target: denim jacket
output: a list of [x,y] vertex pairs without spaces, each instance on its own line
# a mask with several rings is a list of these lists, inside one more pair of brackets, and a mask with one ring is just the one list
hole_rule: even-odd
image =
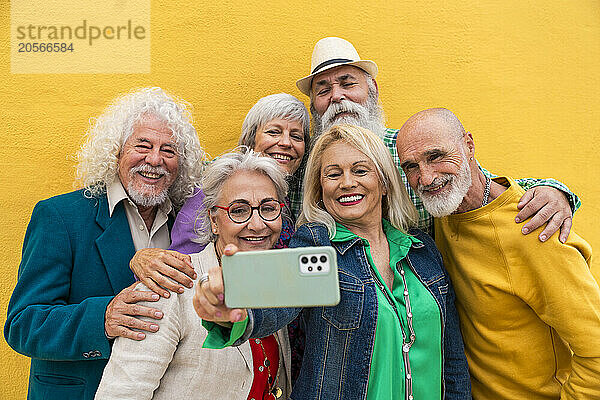
[[[340,304],[330,307],[262,309],[249,310],[249,319],[246,331],[236,343],[236,346],[251,337],[265,337],[280,329],[301,313],[305,324],[306,332],[306,346],[299,377],[295,384],[290,398],[295,400],[306,399],[366,399],[368,380],[374,343],[377,318],[377,302],[376,285],[362,242],[358,238],[344,242],[331,243],[325,225],[317,223],[308,223],[299,228],[290,243],[290,247],[331,246],[336,250],[340,285]],[[431,293],[438,304],[442,318],[443,384],[444,399],[470,399],[470,379],[454,301],[454,292],[449,279],[443,267],[441,257],[432,239],[418,229],[409,232],[423,243],[414,243],[407,256],[410,268]]]

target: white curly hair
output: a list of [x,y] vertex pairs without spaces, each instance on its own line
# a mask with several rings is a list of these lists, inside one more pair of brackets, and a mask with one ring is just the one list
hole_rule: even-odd
[[98,118],[90,118],[90,126],[85,136],[85,142],[75,157],[77,162],[75,186],[84,188],[86,197],[96,197],[102,194],[118,174],[118,162],[121,150],[133,131],[135,124],[147,115],[152,115],[167,123],[173,134],[176,143],[179,160],[178,175],[169,190],[169,196],[173,204],[177,207],[181,206],[187,198],[191,196],[195,187],[199,185],[203,169],[206,162],[206,155],[200,144],[197,133],[192,124],[191,105],[183,100],[166,92],[158,87],[147,87],[132,91],[115,99]]

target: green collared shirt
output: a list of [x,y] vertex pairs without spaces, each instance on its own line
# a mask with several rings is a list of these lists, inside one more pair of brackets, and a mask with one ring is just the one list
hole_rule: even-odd
[[[422,284],[409,267],[405,258],[413,243],[421,243],[418,239],[403,233],[396,229],[387,221],[383,219],[383,228],[388,241],[390,265],[394,273],[394,277],[391,291],[385,284],[372,259],[369,242],[365,239],[361,238],[370,265],[378,282],[377,291],[378,311],[374,345],[369,376],[367,396],[367,400],[382,399],[405,399],[405,370],[402,356],[403,330],[408,333],[406,310],[403,293],[404,285],[398,268],[401,262],[405,273],[413,315],[413,323],[416,339],[409,353],[412,372],[414,399],[442,399],[442,378],[441,320],[439,307],[429,290]],[[336,224],[336,234],[331,242],[347,241],[359,237],[340,224]],[[391,301],[399,312],[397,316]]]

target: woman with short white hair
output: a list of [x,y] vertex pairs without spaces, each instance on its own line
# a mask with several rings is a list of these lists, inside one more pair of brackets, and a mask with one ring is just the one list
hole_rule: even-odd
[[[242,132],[238,143],[274,159],[286,175],[290,189],[288,193],[297,195],[301,190],[305,164],[308,157],[310,143],[308,111],[302,102],[295,97],[285,93],[280,93],[266,96],[258,100],[248,112],[242,125]],[[202,235],[202,229],[197,222],[197,210],[203,198],[201,191],[197,191],[193,197],[189,199],[179,212],[171,233],[172,244],[170,248],[186,254],[202,250],[197,235]],[[285,198],[284,225],[281,238],[276,245],[278,248],[286,247],[294,231],[295,220],[300,210],[301,198]],[[167,282],[161,279],[155,274],[160,281],[166,283],[166,288],[170,288]],[[142,277],[147,275],[139,271]]]
[[[291,390],[289,344],[286,328],[264,338],[222,351],[201,348],[207,333],[194,313],[192,304],[193,290],[188,291],[162,299],[151,305],[162,310],[164,315],[157,332],[149,334],[141,342],[120,337],[116,339],[95,398],[108,400],[123,399],[241,399],[287,398]],[[282,221],[281,214],[283,202],[287,192],[287,183],[284,175],[275,161],[249,150],[226,154],[214,160],[206,170],[202,180],[204,202],[199,214],[202,227],[200,239],[205,246],[202,251],[191,255],[192,264],[198,275],[219,264],[225,245],[233,243],[242,251],[271,249],[280,236]],[[146,290],[145,286],[140,282],[137,289]]]

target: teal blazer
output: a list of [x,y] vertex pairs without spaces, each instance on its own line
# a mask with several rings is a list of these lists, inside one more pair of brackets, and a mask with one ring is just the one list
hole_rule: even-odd
[[79,400],[93,399],[111,350],[110,344],[105,336],[104,325],[106,307],[113,297],[135,281],[128,264],[135,251],[123,204],[119,202],[110,218],[106,195],[90,199],[80,190],[43,200],[35,206],[25,236],[17,283],[9,304],[4,333],[7,343],[16,351],[32,358],[29,381],[28,399],[38,400],[42,399]]

